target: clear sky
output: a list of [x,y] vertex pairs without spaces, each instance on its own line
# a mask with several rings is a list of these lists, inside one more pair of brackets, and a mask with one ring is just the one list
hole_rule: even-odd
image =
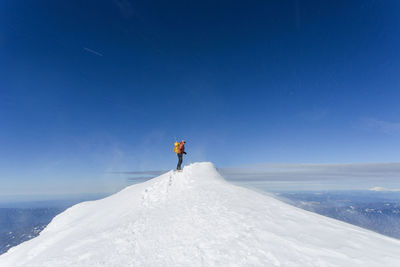
[[3,0],[0,6],[0,194],[64,192],[95,192],[119,186],[124,178],[107,174],[108,171],[173,169],[177,160],[172,150],[174,138],[187,140],[187,156],[183,163],[206,160],[214,162],[217,166],[228,167],[258,163],[317,163],[398,162],[400,158],[400,2],[395,0],[325,1],[208,1],[58,0]]

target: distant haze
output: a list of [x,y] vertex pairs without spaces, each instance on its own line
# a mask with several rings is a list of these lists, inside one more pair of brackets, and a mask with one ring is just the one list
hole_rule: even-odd
[[230,180],[236,182],[255,186],[267,190],[364,190],[387,191],[397,191],[400,186],[400,163],[360,163],[356,164],[260,164],[247,166],[240,168],[233,168],[221,169],[221,172]]

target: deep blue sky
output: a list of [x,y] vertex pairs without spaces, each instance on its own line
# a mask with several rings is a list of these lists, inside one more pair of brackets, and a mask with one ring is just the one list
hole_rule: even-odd
[[271,162],[314,163],[393,162],[400,161],[400,52],[400,4],[397,0],[389,1],[164,1],[102,0],[82,1],[7,0],[0,3],[0,194],[87,191],[97,192],[107,187],[118,186],[123,178],[104,174],[111,170],[171,169],[176,165],[176,158],[171,149],[175,137],[187,139],[187,162],[206,160],[221,166]]

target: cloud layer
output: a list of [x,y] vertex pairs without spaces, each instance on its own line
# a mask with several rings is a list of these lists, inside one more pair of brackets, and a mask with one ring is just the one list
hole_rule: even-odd
[[333,189],[370,189],[371,187],[382,188],[384,184],[390,190],[391,187],[400,185],[400,163],[359,163],[355,164],[262,164],[239,168],[230,168],[220,169],[221,173],[229,180],[234,182],[251,184],[268,185],[272,187],[293,189],[298,188],[302,190],[311,190],[322,189],[326,190]]

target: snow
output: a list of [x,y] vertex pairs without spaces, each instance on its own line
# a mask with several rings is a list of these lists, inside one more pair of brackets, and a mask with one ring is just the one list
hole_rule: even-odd
[[149,181],[128,187],[117,193],[101,200],[84,202],[74,206],[57,216],[53,220],[38,236],[11,249],[0,257],[0,266],[54,267],[59,266],[299,266],[386,266],[400,266],[400,241],[348,224],[294,207],[266,195],[228,183],[219,174],[211,163],[196,163],[185,167],[182,173],[171,171]]

